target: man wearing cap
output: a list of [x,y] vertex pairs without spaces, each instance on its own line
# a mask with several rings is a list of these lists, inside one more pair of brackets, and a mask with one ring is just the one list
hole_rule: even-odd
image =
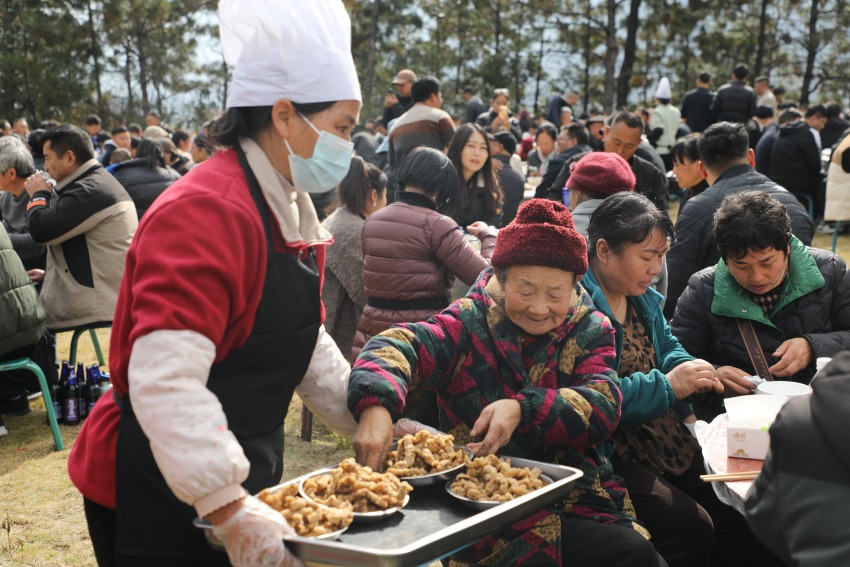
[[671,86],[668,77],[662,77],[655,93],[657,104],[650,119],[650,129],[653,134],[660,129],[660,134],[656,138],[655,146],[664,164],[666,171],[672,170],[672,159],[670,151],[676,140],[677,131],[681,123],[681,116],[678,108],[670,104],[672,96]]
[[598,147],[602,143],[604,132],[604,127],[607,120],[606,116],[602,114],[593,114],[586,120],[585,125],[588,131],[589,137],[589,145],[594,148]]
[[[170,187],[147,212],[127,254],[125,273],[114,316],[110,357],[113,395],[101,397],[81,430],[69,459],[70,478],[82,493],[91,539],[99,565],[143,566],[286,566],[299,564],[281,540],[293,531],[278,512],[251,495],[280,481],[283,468],[283,423],[294,392],[332,429],[349,435],[356,426],[345,404],[349,365],[322,325],[321,282],[326,248],[333,238],[319,223],[309,195],[333,189],[347,174],[354,149],[349,137],[359,118],[361,92],[350,48],[351,21],[341,0],[285,0],[246,2],[223,0],[218,4],[224,60],[234,69],[226,110],[213,131],[221,150]],[[192,520],[207,519],[228,553],[213,550]]]
[[443,151],[450,141],[455,131],[454,123],[450,115],[442,109],[443,100],[440,81],[432,76],[426,76],[414,82],[410,92],[413,106],[398,119],[389,135],[390,139],[388,161],[391,168],[397,169],[411,151],[418,147],[424,146]]
[[583,473],[560,508],[539,510],[500,533],[489,535],[453,557],[456,561],[489,565],[626,565],[632,567],[665,565],[647,540],[644,528],[634,521],[631,500],[598,447],[616,428],[622,404],[615,365],[614,331],[609,320],[596,311],[587,293],[577,284],[587,269],[587,247],[563,204],[536,198],[521,205],[515,219],[501,230],[491,262],[494,268],[483,271],[465,297],[426,322],[400,324],[372,338],[354,363],[349,388],[349,407],[359,420],[355,449],[367,465],[381,466],[392,441],[391,423],[403,412],[410,388],[436,391],[440,408],[440,430],[452,432],[457,443],[468,444],[477,457],[493,453],[565,464],[581,469]]
[[388,92],[385,98],[385,108],[383,114],[383,123],[388,126],[391,121],[400,117],[412,107],[414,103],[412,96],[412,86],[416,82],[417,78],[416,74],[410,69],[403,69],[396,74],[392,84],[396,88],[397,93]]
[[488,134],[492,159],[502,164],[497,173],[504,196],[502,220],[501,226],[505,226],[513,220],[516,215],[524,194],[525,180],[523,176],[511,163],[512,158],[515,154],[517,144],[513,135],[505,131],[494,134]]

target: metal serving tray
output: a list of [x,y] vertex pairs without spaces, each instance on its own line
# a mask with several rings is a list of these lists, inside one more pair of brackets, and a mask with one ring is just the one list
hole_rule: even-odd
[[307,566],[322,567],[356,565],[366,567],[410,567],[427,564],[457,551],[566,497],[575,481],[582,476],[582,472],[573,468],[513,457],[509,457],[512,464],[519,467],[538,467],[555,482],[522,497],[480,512],[468,508],[448,494],[442,484],[415,488],[410,495],[410,502],[403,510],[379,523],[353,525],[335,541],[325,541],[293,536],[284,537],[285,542]]

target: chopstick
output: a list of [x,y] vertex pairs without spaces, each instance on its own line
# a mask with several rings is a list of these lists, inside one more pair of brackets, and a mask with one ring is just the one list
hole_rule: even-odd
[[760,473],[756,471],[751,471],[749,472],[728,473],[722,474],[713,474],[701,475],[700,478],[705,482],[722,482],[745,481],[750,481],[756,479]]

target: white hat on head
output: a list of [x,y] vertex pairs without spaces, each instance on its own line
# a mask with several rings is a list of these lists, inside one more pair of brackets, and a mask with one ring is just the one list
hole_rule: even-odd
[[301,104],[346,100],[361,100],[360,86],[351,52],[351,20],[341,0],[219,0],[220,33],[225,62],[234,67],[231,90],[226,104],[227,108],[251,106],[270,106],[283,97]]
[[672,93],[670,83],[668,77],[662,77],[659,82],[658,86],[655,93],[655,98],[668,100],[672,99]]

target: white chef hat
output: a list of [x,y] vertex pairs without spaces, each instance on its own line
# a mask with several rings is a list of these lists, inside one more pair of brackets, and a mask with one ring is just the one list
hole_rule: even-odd
[[670,83],[668,77],[662,77],[659,82],[658,86],[655,93],[655,98],[668,100],[672,99],[672,93]]
[[225,61],[234,68],[231,90],[226,107],[269,106],[282,97],[301,104],[345,100],[361,100],[360,86],[351,52],[351,21],[341,0],[219,0],[220,34]]

